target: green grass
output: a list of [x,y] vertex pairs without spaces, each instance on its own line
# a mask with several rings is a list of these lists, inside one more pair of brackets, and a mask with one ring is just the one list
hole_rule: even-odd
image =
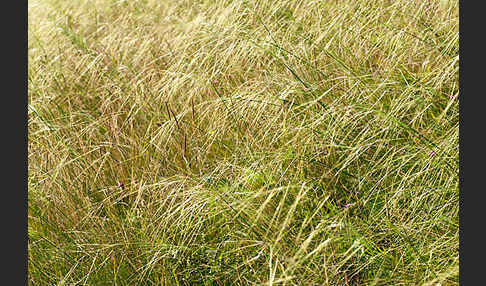
[[459,108],[458,1],[336,1],[190,0],[89,1],[31,0],[28,9],[28,145],[29,190],[28,205],[28,269],[30,285],[458,285],[459,256],[458,245],[459,204],[458,171]]

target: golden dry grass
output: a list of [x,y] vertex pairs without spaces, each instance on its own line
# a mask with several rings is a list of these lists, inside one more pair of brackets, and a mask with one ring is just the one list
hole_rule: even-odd
[[273,1],[245,0],[137,1],[33,0],[29,2],[28,98],[29,166],[29,284],[34,285],[458,285],[458,133],[459,129],[458,96],[458,1]]

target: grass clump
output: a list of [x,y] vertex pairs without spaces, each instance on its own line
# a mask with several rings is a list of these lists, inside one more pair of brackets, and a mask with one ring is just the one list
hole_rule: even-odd
[[29,284],[34,285],[458,285],[458,140],[459,128],[458,97],[458,1],[204,1],[87,1],[29,0],[28,99],[28,180]]

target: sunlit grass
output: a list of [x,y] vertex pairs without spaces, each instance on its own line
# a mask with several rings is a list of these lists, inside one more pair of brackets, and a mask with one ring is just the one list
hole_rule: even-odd
[[29,160],[29,284],[34,285],[458,285],[458,194],[459,74],[458,1],[206,1],[89,1],[29,0],[28,102]]

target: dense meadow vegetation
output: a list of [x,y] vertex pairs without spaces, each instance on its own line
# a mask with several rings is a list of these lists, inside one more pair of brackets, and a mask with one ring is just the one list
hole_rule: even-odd
[[459,285],[459,188],[458,184],[459,94],[459,39],[458,0],[319,1],[315,0],[129,0],[29,0],[28,9],[28,270],[30,285]]

